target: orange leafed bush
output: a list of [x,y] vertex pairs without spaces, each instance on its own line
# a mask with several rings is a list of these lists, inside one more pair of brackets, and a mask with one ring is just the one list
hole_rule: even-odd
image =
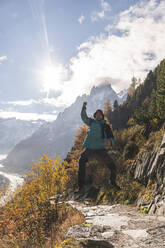
[[26,247],[27,243],[29,247],[37,247],[42,245],[49,234],[52,223],[55,222],[58,216],[57,215],[56,206],[52,206],[49,201],[50,197],[63,192],[68,179],[66,168],[67,162],[61,162],[59,157],[55,160],[51,159],[44,155],[39,162],[33,165],[31,171],[26,175],[24,183],[17,191],[14,196],[12,201],[8,202],[0,211],[0,236],[1,240],[5,240],[6,244],[10,244],[12,248],[13,247]]

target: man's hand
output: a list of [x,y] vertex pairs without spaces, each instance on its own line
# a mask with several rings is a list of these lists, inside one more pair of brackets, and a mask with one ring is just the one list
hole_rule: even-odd
[[106,140],[106,146],[111,146],[112,144],[113,143],[109,140]]
[[83,102],[83,107],[86,107],[87,106],[87,102]]

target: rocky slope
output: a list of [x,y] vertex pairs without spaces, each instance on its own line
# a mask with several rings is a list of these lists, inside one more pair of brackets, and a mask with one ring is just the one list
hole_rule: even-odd
[[152,194],[148,200],[149,201],[144,201],[143,197],[138,200],[138,204],[139,208],[146,208],[147,212],[160,214],[165,216],[165,132],[161,143],[161,144],[156,150],[150,151],[145,151],[142,153],[140,158],[135,160],[133,165],[134,171],[134,179],[139,181],[146,185],[150,185],[154,183],[155,187]]
[[66,243],[73,242],[71,247],[86,248],[130,248],[163,248],[165,243],[165,224],[164,226],[165,217],[157,216],[145,215],[137,212],[136,208],[118,204],[119,205],[111,205],[113,206],[106,205],[88,206],[87,202],[83,203],[75,202],[73,201],[68,203],[81,212],[82,212],[85,217],[85,221],[83,224],[74,226],[68,229],[66,233],[66,239],[61,246],[57,246],[62,248],[68,247]]
[[86,101],[88,102],[88,107],[87,111],[89,116],[93,114],[97,108],[103,108],[105,101],[109,100],[113,103],[117,99],[120,103],[125,98],[125,94],[122,94],[119,98],[115,91],[112,89],[111,85],[107,83],[98,87],[93,87],[89,95],[85,95],[78,97],[74,103],[70,107],[66,108],[63,112],[59,114],[57,118],[54,122],[44,125],[35,132],[32,136],[16,145],[14,149],[10,153],[7,158],[5,162],[5,166],[8,171],[23,173],[30,169],[30,164],[39,160],[43,153],[49,156],[54,157],[59,154],[64,159],[73,144],[74,136],[76,131],[82,123],[80,116],[81,107],[83,102]]

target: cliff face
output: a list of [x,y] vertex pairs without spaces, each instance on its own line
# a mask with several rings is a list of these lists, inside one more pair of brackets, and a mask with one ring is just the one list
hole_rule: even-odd
[[145,183],[146,186],[150,184],[155,184],[155,186],[152,199],[151,199],[147,202],[143,202],[143,198],[139,198],[138,205],[140,208],[145,206],[149,212],[150,213],[156,213],[161,215],[165,215],[165,132],[161,143],[161,145],[156,149],[158,150],[154,150],[151,152],[145,152],[142,154],[141,159],[135,160],[135,161],[133,165],[134,171],[134,179],[140,181],[140,182]]
[[135,169],[134,174],[134,179],[136,179],[144,183],[148,183],[149,179],[150,180],[154,181],[152,180],[156,179],[157,183],[159,186],[165,183],[165,173],[164,169],[165,163],[165,134],[164,134],[162,142],[160,146],[155,150],[151,152],[144,152],[141,157],[141,159],[135,161],[134,165]]

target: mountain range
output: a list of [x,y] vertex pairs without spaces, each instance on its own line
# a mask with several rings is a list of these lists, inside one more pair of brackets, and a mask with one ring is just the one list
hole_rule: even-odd
[[87,113],[90,117],[94,113],[96,109],[103,109],[105,101],[109,100],[113,104],[116,99],[120,104],[126,99],[127,91],[120,92],[119,96],[112,88],[110,83],[105,82],[105,84],[92,88],[89,95],[84,94],[84,95],[77,97],[76,101],[62,112],[58,114],[57,118],[54,122],[46,123],[39,128],[29,137],[19,142],[9,154],[4,162],[5,168],[8,172],[16,172],[22,174],[29,170],[31,164],[38,161],[43,154],[55,158],[58,154],[63,160],[69,151],[73,144],[75,132],[76,132],[82,123],[80,116],[83,101],[89,102],[88,103]]
[[14,118],[9,118],[3,119],[5,118],[0,118],[0,138],[1,136],[0,143],[0,154],[7,154],[13,149],[15,145],[19,143],[20,141],[25,139],[32,135],[39,127],[45,123],[47,122],[43,120],[33,121],[29,121],[21,120]]

